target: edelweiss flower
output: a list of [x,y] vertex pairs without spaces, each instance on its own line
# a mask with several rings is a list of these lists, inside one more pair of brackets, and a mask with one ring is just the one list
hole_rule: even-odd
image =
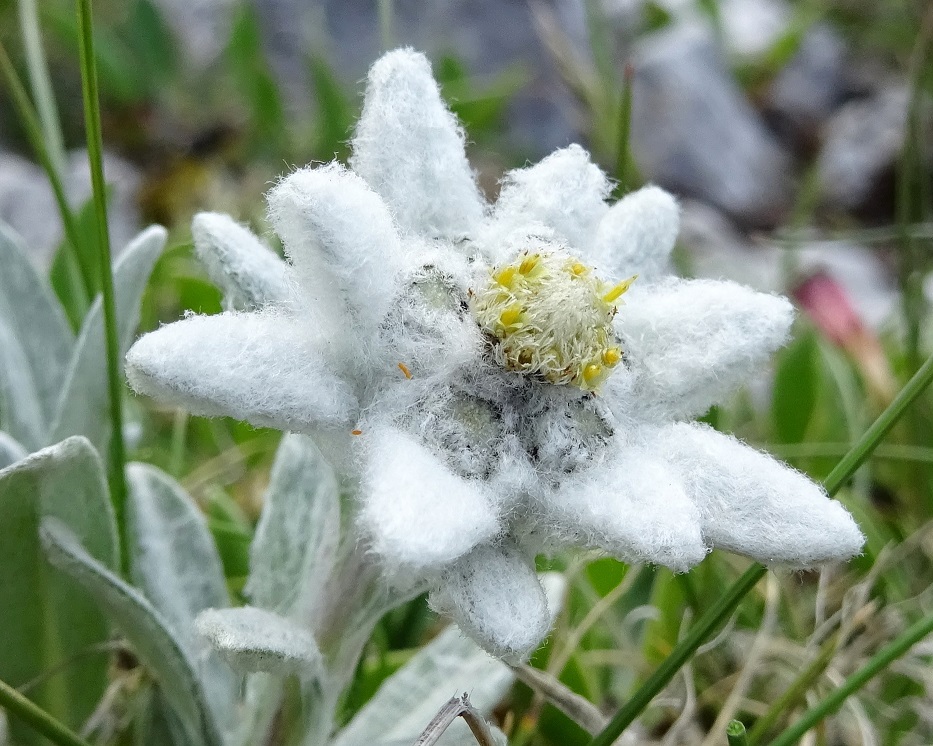
[[186,318],[141,338],[128,355],[128,375],[135,389],[206,415],[223,415],[314,436],[358,499],[359,526],[393,585],[430,587],[431,601],[494,654],[513,659],[527,655],[548,632],[547,604],[533,567],[534,554],[570,547],[596,549],[628,562],[652,562],[684,572],[716,546],[772,564],[800,567],[851,557],[864,540],[848,513],[805,476],[726,435],[691,421],[750,377],[786,339],[794,311],[787,300],[726,282],[681,280],[663,275],[679,226],[674,198],[656,187],[646,187],[609,206],[609,180],[575,144],[505,178],[498,201],[490,207],[481,196],[464,153],[463,132],[443,103],[425,57],[405,49],[386,54],[371,69],[363,112],[353,142],[352,171],[337,163],[299,170],[285,177],[269,194],[269,216],[291,263],[281,263],[248,232],[223,216],[203,215],[195,220],[195,240],[237,305],[251,310]]

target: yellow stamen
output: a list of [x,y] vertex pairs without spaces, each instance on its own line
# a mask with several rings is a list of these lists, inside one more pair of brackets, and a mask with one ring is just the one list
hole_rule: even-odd
[[598,379],[602,373],[602,369],[600,365],[591,362],[590,364],[586,365],[583,371],[583,378],[588,384],[592,383]]
[[495,275],[495,280],[501,285],[506,288],[510,288],[512,285],[517,271],[514,266],[508,266]]
[[532,272],[539,262],[540,257],[537,253],[526,257],[521,263],[518,270],[523,275],[527,275]]
[[602,356],[603,363],[609,367],[612,367],[616,365],[620,362],[622,356],[621,349],[612,347],[614,348],[609,348],[603,351]]
[[572,264],[570,268],[571,272],[576,276],[580,276],[586,273],[587,268],[583,263],[577,262]]
[[516,323],[520,318],[522,311],[522,307],[518,305],[513,305],[501,313],[500,318],[501,325],[508,327]]
[[408,367],[404,363],[400,362],[398,364],[399,368],[406,378],[406,379],[412,380],[412,375]]
[[603,301],[607,303],[611,303],[616,300],[630,288],[633,283],[637,278],[637,274],[625,280],[614,286],[610,291],[603,296]]

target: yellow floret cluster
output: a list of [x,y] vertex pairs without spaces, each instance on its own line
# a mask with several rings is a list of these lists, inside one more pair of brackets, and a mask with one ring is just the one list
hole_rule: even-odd
[[477,322],[491,341],[495,361],[506,369],[559,385],[570,384],[589,391],[596,390],[622,358],[622,350],[612,328],[612,320],[623,295],[629,288],[635,276],[613,286],[603,282],[591,268],[566,253],[556,251],[523,252],[513,263],[494,268],[486,285],[473,294],[471,308]]

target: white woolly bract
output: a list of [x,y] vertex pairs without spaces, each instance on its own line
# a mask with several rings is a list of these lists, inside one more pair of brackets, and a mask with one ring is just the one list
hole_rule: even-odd
[[447,568],[437,589],[430,594],[430,603],[435,610],[451,615],[461,628],[493,655],[516,664],[527,659],[547,633],[551,623],[546,596],[529,557],[510,541],[499,545],[483,544]]
[[591,244],[597,225],[608,209],[605,201],[611,190],[611,185],[602,170],[591,161],[588,152],[575,144],[555,152],[531,167],[510,171],[504,178],[500,194],[493,211],[495,231],[504,234],[517,231],[533,231],[541,225],[554,230],[556,236],[569,244],[572,249],[585,249]]
[[212,281],[223,289],[225,304],[228,309],[255,309],[269,303],[284,303],[292,298],[287,265],[266,246],[248,229],[224,214],[203,212],[196,215],[192,222],[192,235],[198,258],[206,269]]
[[621,337],[627,365],[634,378],[630,399],[619,404],[628,411],[652,419],[672,419],[693,417],[703,413],[712,405],[719,403],[765,363],[772,352],[785,343],[794,315],[793,307],[786,298],[757,292],[735,283],[706,280],[671,280],[648,288],[634,285],[616,319],[616,330]]
[[840,503],[829,498],[822,488],[800,473],[770,457],[708,427],[691,423],[679,423],[663,429],[647,446],[666,461],[679,476],[699,512],[704,539],[710,544],[746,555],[764,563],[800,568],[809,568],[822,563],[848,559],[861,551],[865,538],[850,515]]
[[[452,614],[468,633],[496,654],[520,660],[547,631],[547,608],[529,558],[535,552],[580,547],[685,571],[715,546],[794,568],[847,558],[859,551],[863,538],[849,515],[806,477],[733,439],[679,420],[698,416],[753,376],[786,338],[794,314],[790,302],[730,283],[660,279],[677,235],[678,211],[673,196],[649,186],[608,208],[609,181],[578,145],[506,176],[498,205],[488,215],[463,151],[463,134],[443,102],[424,56],[402,49],[382,58],[371,71],[352,161],[356,174],[337,164],[299,170],[284,178],[269,194],[270,219],[284,244],[301,301],[274,306],[251,290],[260,311],[184,319],[141,338],[128,355],[128,377],[136,390],[205,415],[231,415],[254,423],[311,434],[356,498],[361,547],[380,562],[388,585],[432,588],[432,603]],[[208,237],[228,282],[244,267],[258,286],[268,282],[267,265],[251,271],[243,257],[256,257],[254,239],[225,218],[200,217],[194,230]],[[570,340],[559,375],[533,375],[523,361],[521,343],[510,353],[502,344],[511,336],[547,351]],[[520,265],[535,253],[561,264],[560,282],[538,281]],[[512,266],[527,279],[519,294],[501,274]],[[621,300],[622,280],[641,275]],[[252,288],[250,278],[236,278],[238,288]]]
[[577,546],[599,550],[629,562],[658,564],[682,572],[700,562],[708,552],[701,533],[700,514],[685,492],[678,476],[648,450],[637,448],[622,449],[621,444],[614,442],[618,452],[609,456],[601,467],[566,480],[559,488],[542,492],[536,505],[529,509],[529,519],[523,530],[533,534],[546,550]]
[[259,426],[299,432],[315,432],[320,425],[333,426],[351,421],[358,406],[352,391],[333,374],[306,324],[285,314],[267,311],[262,313],[225,313],[214,316],[192,316],[145,335],[133,345],[127,357],[127,377],[134,390],[205,416],[232,416]]
[[597,267],[616,278],[638,275],[644,282],[666,273],[670,254],[674,247],[679,230],[679,207],[671,194],[655,186],[647,186],[625,196],[605,213],[598,226],[588,257]]
[[282,676],[293,675],[306,676],[313,675],[322,668],[322,657],[313,635],[305,629],[274,613],[260,608],[247,606],[238,608],[209,609],[199,614],[195,622],[197,630],[226,660],[239,673],[265,672]]
[[410,436],[394,428],[378,425],[359,436],[360,444],[368,453],[367,471],[364,476],[360,522],[366,534],[372,538],[372,548],[385,564],[390,577],[400,586],[439,571],[448,564],[499,533],[501,526],[495,505],[488,489],[481,481],[466,479],[454,473],[423,445]]
[[300,286],[317,312],[331,323],[331,332],[338,336],[347,336],[350,318],[359,319],[364,340],[373,336],[386,313],[395,291],[397,276],[402,267],[401,249],[390,214],[384,202],[360,177],[336,163],[316,168],[304,168],[286,176],[268,194],[269,216],[297,273]]
[[353,138],[350,165],[387,201],[401,229],[428,237],[440,236],[456,238],[473,233],[482,218],[485,207],[464,152],[464,134],[456,119],[443,102],[426,57],[409,49],[401,49],[386,53],[370,70],[362,114]]

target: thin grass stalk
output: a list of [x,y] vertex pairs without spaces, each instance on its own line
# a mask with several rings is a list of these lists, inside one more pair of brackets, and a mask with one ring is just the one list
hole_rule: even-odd
[[377,0],[377,9],[381,41],[384,52],[392,49],[395,45],[395,25],[394,0]]
[[59,746],[90,746],[90,744],[72,731],[66,726],[38,706],[6,682],[0,681],[0,705],[12,716],[20,720]]
[[65,162],[64,142],[51,83],[51,79],[43,48],[36,0],[19,0],[18,5],[21,34],[23,41],[30,84],[43,135],[51,162],[59,174],[63,173]]
[[632,108],[632,94],[634,71],[633,64],[629,63],[625,65],[620,101],[615,174],[617,181],[614,197],[618,199],[623,196],[630,183],[630,139]]
[[826,643],[818,655],[777,699],[773,703],[762,717],[758,718],[748,733],[748,742],[753,745],[758,744],[777,722],[782,714],[792,708],[805,697],[812,685],[823,673],[829,665],[836,651],[837,645],[837,639],[833,638]]
[[790,746],[798,741],[806,732],[839,709],[849,697],[894,661],[905,654],[915,645],[933,632],[933,614],[919,620],[901,635],[879,651],[860,669],[845,680],[841,685],[803,715],[800,719],[771,742],[769,746]]
[[921,187],[926,177],[922,164],[921,107],[924,95],[923,76],[933,30],[933,5],[924,15],[909,63],[910,94],[905,117],[904,139],[897,165],[896,180],[896,221],[900,247],[899,271],[903,298],[903,309],[906,325],[907,360],[910,372],[919,367],[921,328],[924,306],[923,280],[921,270],[922,260],[916,240],[910,236],[909,227],[914,218],[922,221],[924,205],[921,200]]
[[[619,710],[604,730],[591,742],[590,746],[610,746],[641,713],[693,655],[696,650],[735,610],[741,601],[768,571],[764,566],[756,563],[751,566],[706,613],[701,616],[687,634],[655,671]],[[913,402],[933,380],[933,356],[931,356],[859,440],[841,460],[823,482],[828,495],[834,495],[846,481],[863,463]]]
[[71,259],[77,267],[83,286],[88,298],[93,297],[92,267],[87,266],[79,250],[80,238],[76,220],[66,197],[60,173],[54,165],[45,143],[41,124],[23,83],[20,79],[4,46],[0,41],[0,69],[6,81],[26,135],[35,154],[49,181],[61,219],[66,239],[69,246]]
[[102,152],[103,148],[97,75],[93,42],[93,20],[90,0],[75,0],[79,30],[79,41],[86,134],[99,242],[100,274],[104,316],[109,397],[112,434],[110,441],[110,487],[117,524],[121,539],[121,550],[124,570],[127,563],[124,515],[126,492],[122,402],[123,386],[120,364],[120,353],[111,264],[111,255],[107,217],[107,201],[103,170]]

